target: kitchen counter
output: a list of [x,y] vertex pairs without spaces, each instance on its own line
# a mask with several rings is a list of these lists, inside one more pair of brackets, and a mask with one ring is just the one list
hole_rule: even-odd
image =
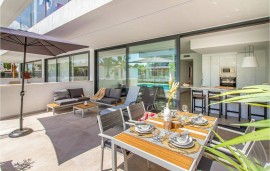
[[224,91],[228,91],[237,90],[237,88],[233,87],[219,86],[212,87],[204,86],[195,86],[191,85],[189,86],[179,86],[182,88],[198,89],[203,90],[209,90]]

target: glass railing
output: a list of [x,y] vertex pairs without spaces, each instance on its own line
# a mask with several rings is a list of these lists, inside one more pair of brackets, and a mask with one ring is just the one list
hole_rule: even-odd
[[59,9],[70,1],[72,0],[33,0],[29,6],[23,11],[21,15],[17,17],[15,21],[13,21],[9,27],[10,28],[23,30],[27,30],[45,18],[51,14]]

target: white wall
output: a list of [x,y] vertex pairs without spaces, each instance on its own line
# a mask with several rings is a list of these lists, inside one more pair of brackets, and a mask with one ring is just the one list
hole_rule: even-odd
[[[197,53],[191,53],[189,54],[181,54],[181,58],[179,59],[183,60],[188,59],[192,59],[193,61],[193,85],[199,86],[200,84],[201,86],[202,72],[202,55]],[[183,56],[185,55],[190,55],[190,57],[188,58],[184,58]]]
[[[0,78],[0,85],[7,84],[8,84],[12,81],[17,81],[21,82],[21,78]],[[44,82],[44,79],[42,78],[33,78],[29,79],[29,82],[32,83],[40,83]],[[26,85],[27,84],[27,80],[25,80]]]
[[[25,90],[26,92],[24,98],[24,113],[31,113],[37,111],[46,110],[46,105],[53,102],[53,91],[55,90],[71,88],[83,88],[84,92],[86,96],[90,95],[91,97],[94,93],[94,83],[91,81],[82,81],[78,82],[71,82],[49,83],[41,83],[25,84]],[[6,118],[14,116],[19,115],[20,111],[20,97],[21,85],[0,85],[1,100],[0,113],[0,119]]]

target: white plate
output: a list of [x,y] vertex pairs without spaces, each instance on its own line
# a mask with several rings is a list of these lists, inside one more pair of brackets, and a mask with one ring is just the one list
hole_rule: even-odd
[[202,119],[200,121],[196,119],[199,117],[191,117],[190,120],[191,122],[197,125],[204,125],[208,124],[208,120],[206,120],[206,119],[202,117]]
[[189,144],[185,145],[179,145],[175,143],[172,141],[169,142],[169,143],[174,146],[180,148],[190,148],[194,146],[195,145],[194,141],[191,141]]
[[176,137],[172,138],[172,140],[171,141],[176,144],[179,145],[187,145],[191,143],[192,139],[190,136],[186,136],[188,137],[184,139],[185,138],[180,137]]
[[150,131],[154,128],[153,127],[152,125],[136,125],[135,127],[135,131],[139,132],[140,133],[147,133],[152,132]]

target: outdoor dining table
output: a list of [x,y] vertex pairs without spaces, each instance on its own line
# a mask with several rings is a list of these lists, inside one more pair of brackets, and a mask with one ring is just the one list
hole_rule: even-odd
[[[207,144],[209,140],[213,139],[213,134],[211,130],[212,129],[216,130],[217,126],[217,118],[208,116],[202,116],[207,119],[210,126],[208,127],[202,127],[188,124],[181,127],[171,131],[173,132],[182,133],[185,131],[189,131],[191,137],[198,145],[197,151],[192,153],[187,153],[175,150],[170,149],[161,142],[153,141],[153,138],[149,138],[137,136],[134,136],[130,128],[113,137],[112,144],[112,170],[115,171],[117,167],[116,146],[123,148],[135,154],[167,169],[173,171],[192,171],[196,169],[198,165],[203,154],[204,150],[203,146]],[[165,136],[164,123],[165,123],[162,117],[158,117],[157,115],[148,119],[144,122],[150,123],[160,130],[160,136]],[[196,116],[196,114],[189,114],[189,116]],[[181,116],[184,112],[178,112]]]

